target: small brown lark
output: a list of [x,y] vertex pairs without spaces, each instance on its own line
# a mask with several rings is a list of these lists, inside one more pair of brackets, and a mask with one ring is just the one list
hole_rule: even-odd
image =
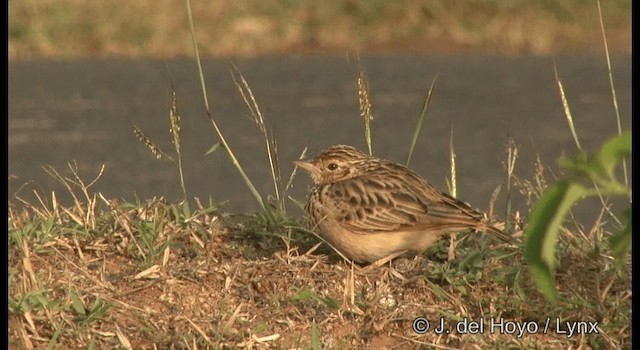
[[507,235],[484,221],[484,215],[457,199],[438,190],[416,173],[401,165],[385,160],[370,156],[350,146],[338,145],[327,148],[310,161],[293,162],[310,173],[314,186],[309,195],[305,208],[312,229],[348,258],[358,262],[371,262],[400,255],[406,252],[419,254],[432,245],[444,234],[471,230],[488,232],[505,241],[510,241]]

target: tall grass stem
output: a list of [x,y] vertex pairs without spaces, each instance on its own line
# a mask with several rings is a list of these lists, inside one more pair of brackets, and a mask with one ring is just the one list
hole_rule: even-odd
[[211,112],[209,106],[206,87],[200,57],[198,51],[198,46],[195,33],[191,9],[189,0],[185,0],[187,9],[189,25],[198,68],[202,91],[207,115],[213,126],[222,144],[226,150],[233,164],[239,172],[245,183],[249,189],[267,217],[270,223],[275,223],[274,217],[269,206],[265,202],[246,174],[243,169],[226,140]]
[[[615,90],[611,66],[610,56],[606,34],[604,24],[601,7],[600,0],[597,0],[597,4],[599,16],[599,20],[603,41],[608,71],[608,75],[612,97],[613,106],[616,116],[618,135],[622,135],[622,130],[619,109],[617,99],[617,95]],[[623,170],[624,182],[627,187],[629,186],[628,179],[628,174],[626,161],[624,158],[622,161]]]
[[415,127],[414,130],[409,150],[407,158],[405,165],[408,167],[412,157],[414,149],[425,119],[429,103],[431,99],[432,95],[438,76],[437,73],[430,86],[427,94],[423,103],[420,114]]

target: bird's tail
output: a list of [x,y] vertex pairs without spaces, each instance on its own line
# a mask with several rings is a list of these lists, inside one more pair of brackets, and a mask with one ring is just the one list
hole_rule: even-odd
[[479,229],[477,230],[481,232],[485,232],[489,233],[503,241],[507,243],[512,243],[512,238],[503,231],[499,229],[494,226],[487,223],[483,223]]

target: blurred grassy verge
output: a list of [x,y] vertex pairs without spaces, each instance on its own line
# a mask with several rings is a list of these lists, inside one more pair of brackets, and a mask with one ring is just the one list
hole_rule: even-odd
[[[576,0],[554,1],[506,1],[496,0],[453,2],[448,0],[420,1],[370,1],[358,0],[333,2],[270,0],[260,1],[238,0],[234,1],[196,1],[192,4],[195,23],[202,29],[198,39],[202,55],[249,55],[292,52],[341,51],[348,49],[367,51],[399,50],[403,51],[442,52],[476,51],[513,54],[522,53],[538,54],[601,51],[597,7],[589,1]],[[156,57],[193,56],[193,52],[183,2],[170,0],[136,1],[117,0],[105,2],[73,0],[23,0],[9,2],[9,58],[47,57],[68,58],[101,55]],[[612,53],[631,53],[631,0],[611,0],[602,3],[604,20]]]

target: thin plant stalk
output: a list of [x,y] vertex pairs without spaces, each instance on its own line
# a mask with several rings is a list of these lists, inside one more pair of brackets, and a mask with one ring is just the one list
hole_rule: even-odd
[[178,168],[183,198],[183,203],[188,204],[187,192],[185,184],[181,152],[181,143],[180,134],[181,130],[180,125],[181,118],[177,109],[177,100],[175,91],[172,81],[171,88],[171,96],[172,94],[171,104],[169,108],[170,131],[172,138],[172,142],[176,152],[176,159],[175,159],[165,152],[156,144],[151,140],[134,124],[133,127],[134,135],[149,148],[153,155],[158,159],[164,157],[174,163]]
[[181,188],[182,189],[183,197],[185,204],[188,201],[186,188],[184,178],[182,162],[181,151],[181,146],[180,131],[181,133],[180,122],[181,118],[178,112],[177,107],[177,100],[175,90],[172,83],[172,91],[171,89],[172,98],[170,110],[170,125],[171,123],[170,131],[172,136],[172,140],[176,151],[177,159],[177,164],[179,172]]
[[243,98],[245,104],[250,110],[254,120],[262,134],[265,141],[266,152],[268,157],[276,199],[279,203],[281,198],[279,186],[280,178],[279,168],[277,166],[277,154],[275,151],[275,139],[272,131],[271,138],[267,131],[262,113],[260,110],[253,93],[245,78],[235,65],[231,64],[233,68],[232,75],[235,84]]
[[191,36],[195,53],[195,56],[198,68],[200,82],[207,115],[213,126],[222,144],[226,150],[233,164],[239,172],[245,183],[266,215],[270,223],[276,223],[270,208],[266,203],[244,171],[225,138],[212,114],[208,103],[206,86],[202,67],[200,57],[198,52],[198,48],[193,21],[192,13],[189,0],[186,0],[186,4]]
[[453,145],[453,137],[454,131],[453,126],[451,128],[449,148],[450,158],[450,181],[449,186],[451,196],[457,197],[456,163],[456,156],[455,151]]
[[574,123],[570,109],[563,87],[562,83],[558,75],[557,67],[554,60],[554,67],[555,79],[558,86],[561,99],[563,106],[564,112],[571,132],[578,150],[582,151],[582,148],[578,138]]
[[367,144],[369,155],[372,155],[372,141],[370,124],[373,119],[371,104],[370,100],[369,87],[365,69],[360,60],[359,54],[357,57],[357,77],[358,97],[361,117],[363,117],[365,130],[365,140]]
[[157,159],[164,157],[173,162],[173,158],[168,154],[163,151],[159,146],[152,141],[143,133],[141,129],[134,124],[133,127],[133,131],[135,136],[148,147],[154,157]]
[[[600,0],[597,0],[597,4],[599,16],[599,20],[603,41],[608,71],[608,75],[612,97],[612,100],[616,116],[618,135],[622,135],[622,130],[620,118],[620,114],[614,84],[611,66],[610,56],[606,34],[603,19],[601,7]],[[625,159],[622,160],[624,182],[627,188],[629,184],[628,182],[627,165]]]
[[[294,168],[285,187],[284,191],[286,192],[287,191],[293,186],[293,180],[296,174],[298,167],[294,167]],[[302,151],[299,157],[298,156],[298,160],[302,160],[306,158],[306,156],[308,148],[305,146]]]
[[[511,197],[512,184],[512,180],[515,168],[516,161],[518,157],[518,149],[515,144],[514,138],[509,137],[507,145],[507,182],[506,201],[506,205],[505,209],[506,213],[506,218],[509,218],[510,216],[512,204]],[[510,221],[505,219],[505,228],[507,231],[510,227]]]
[[418,118],[416,126],[414,129],[414,131],[410,146],[409,151],[405,165],[408,167],[419,135],[425,118],[429,103],[431,99],[432,95],[438,76],[437,74],[433,80],[430,86],[422,106],[419,118]]

